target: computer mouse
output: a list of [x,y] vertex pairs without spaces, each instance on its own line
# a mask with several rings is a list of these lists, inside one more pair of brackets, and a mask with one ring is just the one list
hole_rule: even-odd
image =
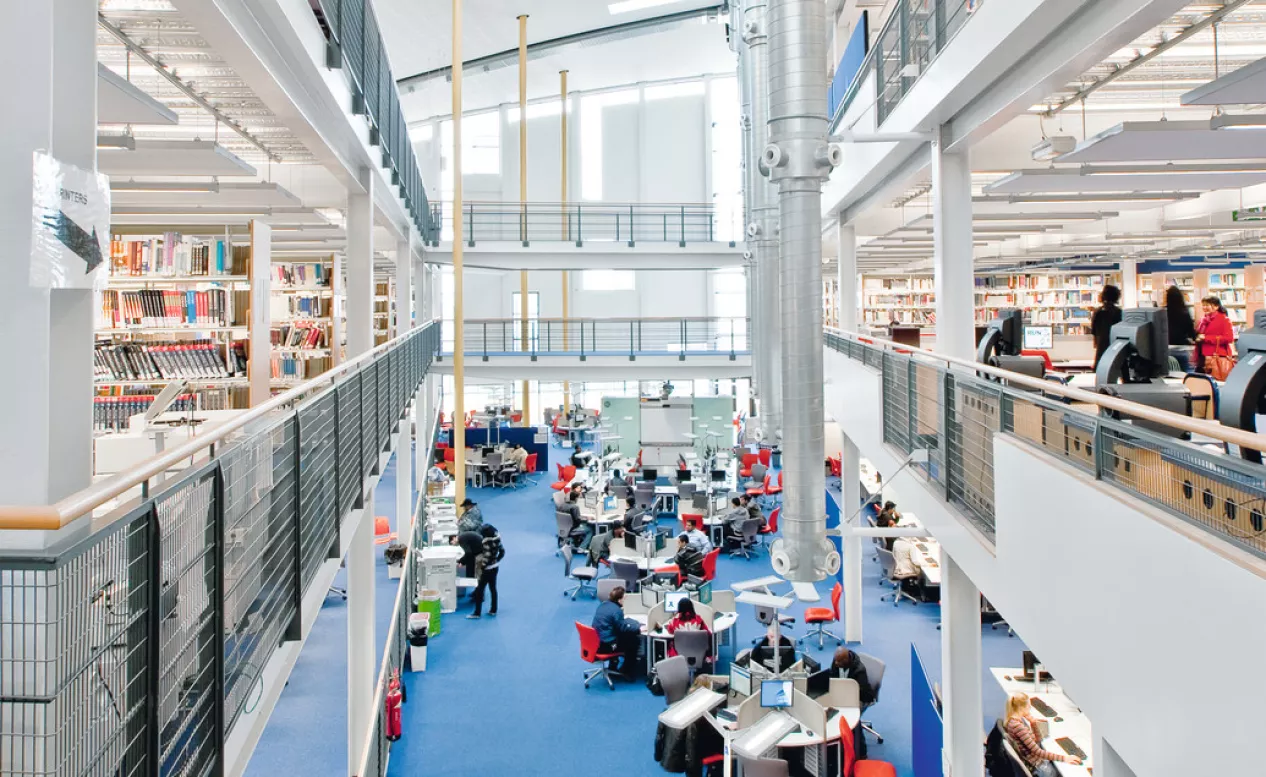
[[1055,722],[1062,722],[1063,718],[1059,716],[1057,716],[1053,718],[1054,723]]

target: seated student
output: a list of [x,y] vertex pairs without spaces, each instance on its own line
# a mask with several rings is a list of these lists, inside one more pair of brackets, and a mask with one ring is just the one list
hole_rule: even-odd
[[[704,619],[696,613],[694,602],[687,598],[679,602],[677,612],[674,616],[664,627],[669,634],[674,634],[679,630],[694,630],[712,633]],[[670,658],[678,655],[673,643],[669,640],[667,654]]]
[[1029,697],[1022,693],[1016,693],[1009,696],[1006,705],[1005,718],[1005,732],[1019,754],[1037,777],[1057,777],[1058,771],[1052,762],[1059,761],[1077,765],[1082,762],[1075,756],[1044,750],[1040,744],[1040,737],[1036,731],[1036,720],[1032,717]]
[[[889,528],[897,525],[902,515],[896,509],[895,502],[887,501],[875,518],[875,526],[882,528]],[[893,537],[886,537],[885,542],[887,549],[891,551],[897,538]]]
[[636,506],[636,500],[633,496],[626,497],[626,507],[623,522],[630,532],[641,533],[644,519],[644,511]]
[[587,548],[593,537],[594,531],[592,524],[585,520],[581,513],[579,502],[579,493],[574,491],[569,496],[567,502],[561,511],[571,515],[573,523],[573,530],[578,529],[583,529],[584,533],[579,545],[582,548]]
[[707,533],[699,528],[693,527],[685,532],[691,546],[705,556],[713,550],[713,545]]
[[[772,664],[775,656],[774,644],[775,636],[775,629],[771,624],[765,636],[758,640],[751,650],[750,660],[768,666]],[[784,634],[779,637],[777,644],[779,648],[790,648],[794,650],[794,642]],[[783,649],[783,653],[789,652]]]
[[527,452],[519,443],[512,443],[503,458],[504,465],[513,465],[518,471],[522,472],[525,466],[528,456]]
[[704,555],[691,545],[689,536],[683,533],[678,538],[678,543],[674,561],[677,566],[681,576],[693,576],[700,577],[704,576],[703,563]]
[[597,631],[600,642],[599,652],[605,653],[617,651],[623,653],[623,662],[617,666],[614,660],[611,668],[629,678],[633,676],[639,665],[638,656],[642,642],[641,625],[635,620],[624,617],[622,606],[625,590],[622,586],[616,586],[611,590],[608,600],[600,603],[595,613],[591,626]]
[[921,569],[918,555],[913,553],[913,544],[909,538],[903,537],[896,537],[892,550],[895,562],[894,569],[894,577],[903,578],[902,583],[903,588],[913,595],[921,595]]
[[835,651],[831,667],[832,676],[843,679],[850,678],[857,682],[859,689],[859,697],[862,705],[867,706],[873,703],[875,699],[875,694],[868,677],[866,668],[856,653],[844,647],[840,647]]
[[570,458],[570,464],[580,470],[586,468],[592,455],[583,450],[581,443],[575,443],[573,452]]
[[746,509],[748,518],[759,520],[761,524],[762,529],[767,525],[767,519],[763,514],[759,505],[750,495],[744,494],[740,497],[741,505]]
[[450,478],[443,466],[442,452],[436,455],[434,462],[427,472],[427,481],[431,483],[445,484],[449,482]]
[[625,531],[622,521],[618,520],[612,523],[610,532],[596,535],[589,543],[588,548],[590,566],[596,567],[600,560],[608,559],[610,555],[610,548],[613,541],[622,541]]

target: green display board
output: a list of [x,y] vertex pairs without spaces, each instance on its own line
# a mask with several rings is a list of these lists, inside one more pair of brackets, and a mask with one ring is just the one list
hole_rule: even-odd
[[[610,428],[611,432],[604,434],[603,448],[615,445],[622,455],[632,458],[636,456],[640,446],[640,403],[637,397],[603,397],[601,407],[602,426]],[[607,437],[619,437],[620,439],[607,442]]]

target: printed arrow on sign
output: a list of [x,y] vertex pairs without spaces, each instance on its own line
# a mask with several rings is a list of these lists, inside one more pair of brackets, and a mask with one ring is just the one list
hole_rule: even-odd
[[89,274],[102,264],[103,258],[95,226],[91,235],[66,215],[64,211],[59,211],[56,216],[46,215],[44,221],[45,225],[54,230],[60,242],[85,261],[87,268],[85,274]]

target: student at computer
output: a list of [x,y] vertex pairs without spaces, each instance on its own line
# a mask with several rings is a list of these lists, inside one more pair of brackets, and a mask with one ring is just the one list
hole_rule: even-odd
[[842,679],[852,679],[857,682],[859,689],[859,698],[862,705],[865,706],[874,703],[874,693],[865,666],[855,652],[841,646],[835,651],[831,666],[832,676]]
[[760,520],[762,530],[768,521],[763,514],[759,505],[750,495],[745,494],[740,497],[741,504],[747,512],[747,518]]
[[704,576],[703,565],[704,554],[691,545],[689,535],[682,533],[678,538],[678,545],[674,560],[681,575],[700,577]]
[[589,543],[588,548],[590,566],[596,567],[599,561],[610,558],[610,548],[613,540],[622,542],[625,532],[623,521],[617,520],[612,523],[610,532],[596,535]]
[[640,623],[625,616],[621,605],[626,591],[622,586],[616,586],[611,590],[608,600],[599,604],[591,624],[597,633],[600,641],[599,653],[621,652],[624,660],[618,666],[613,660],[611,669],[631,678],[639,666],[638,655],[642,641]]
[[689,544],[705,556],[713,550],[713,545],[707,533],[703,531],[696,525],[692,525],[692,527],[685,533],[688,538]]
[[573,453],[570,458],[570,463],[579,470],[587,467],[590,456],[587,452],[583,451],[582,445],[578,442],[574,444]]
[[514,466],[518,471],[523,472],[528,456],[527,452],[519,443],[511,443],[509,450],[504,454],[503,463],[508,466]]
[[448,474],[443,467],[442,453],[436,455],[433,465],[428,469],[427,476],[428,483],[445,484],[449,482],[450,478]]
[[636,500],[632,495],[626,498],[626,506],[623,521],[628,530],[636,533],[640,533],[642,529],[644,518],[644,512],[641,508],[637,507]]
[[901,584],[906,591],[917,596],[922,594],[920,583],[921,574],[920,557],[913,552],[913,544],[909,538],[903,537],[896,537],[892,549],[895,562],[893,576],[899,578],[903,578]]
[[[895,503],[891,501],[886,501],[877,515],[875,521],[876,526],[882,528],[889,528],[897,525],[902,515],[896,509]],[[886,537],[885,542],[887,549],[891,551],[897,538],[893,537]]]
[[1009,696],[1006,706],[1005,721],[1005,731],[1018,753],[1026,762],[1038,777],[1058,777],[1058,771],[1052,762],[1059,761],[1077,765],[1082,761],[1075,756],[1057,753],[1045,750],[1040,746],[1040,737],[1036,729],[1036,720],[1032,717],[1029,697],[1022,693],[1016,693]]
[[482,513],[476,502],[467,497],[461,504],[462,512],[459,517],[458,528],[460,532],[470,532],[479,531],[483,523]]
[[[684,597],[678,604],[677,614],[663,627],[671,635],[680,630],[685,631],[703,631],[711,633],[710,629],[702,617],[697,614],[693,600]],[[678,655],[671,640],[668,644],[668,656],[672,657]]]
[[569,514],[572,519],[573,530],[580,529],[584,531],[579,547],[584,548],[588,547],[594,535],[594,530],[592,524],[585,520],[581,513],[579,502],[580,498],[579,492],[573,491],[569,496],[567,502],[562,511]]

